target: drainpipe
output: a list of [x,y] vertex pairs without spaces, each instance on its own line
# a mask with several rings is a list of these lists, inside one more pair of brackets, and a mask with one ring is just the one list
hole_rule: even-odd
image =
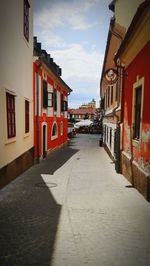
[[[117,121],[117,128],[116,132],[118,139],[118,143],[119,141],[116,152],[115,164],[115,168],[118,174],[119,173],[121,172],[120,165],[120,159],[121,155],[120,150],[120,125],[122,121],[122,84],[123,70],[124,72],[122,65],[121,67],[120,62],[118,62],[117,67],[118,71],[119,71],[118,75],[119,85],[118,83],[119,89],[118,91],[119,95],[119,96],[117,100],[117,105],[114,109],[113,111],[113,115],[116,117]],[[117,112],[115,112],[119,106],[120,104],[121,106],[121,112],[120,116],[115,113]]]
[[39,165],[40,161],[40,134],[39,119],[39,75],[38,77],[39,70],[42,64],[41,59],[40,59],[36,69],[36,127],[37,131],[36,129],[37,143],[37,162]]

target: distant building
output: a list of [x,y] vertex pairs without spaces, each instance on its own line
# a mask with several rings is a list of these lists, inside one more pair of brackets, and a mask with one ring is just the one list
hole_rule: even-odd
[[37,38],[34,36],[34,51],[33,74],[33,84],[34,106],[34,148],[35,146],[34,156],[35,160],[39,161],[41,159],[46,157],[46,154],[59,147],[67,143],[68,136],[68,118],[67,120],[68,112],[68,96],[72,90],[70,88],[61,78],[61,70],[59,66],[55,63],[51,57],[46,51],[41,49],[41,43],[37,42]]
[[0,49],[0,67],[1,71],[0,80],[0,152],[0,186],[3,186],[9,182],[33,164],[33,88],[32,64],[33,48],[33,0],[16,0],[12,1],[6,0],[1,2],[0,15],[0,30],[1,34]]
[[87,103],[82,104],[79,108],[88,108],[93,107],[91,108],[96,108],[96,102],[93,98],[92,101],[86,104]]
[[94,119],[96,109],[91,107],[81,108],[82,107],[75,109],[69,109],[68,112],[68,119],[71,119],[75,121],[79,121],[83,119],[92,119],[90,120]]

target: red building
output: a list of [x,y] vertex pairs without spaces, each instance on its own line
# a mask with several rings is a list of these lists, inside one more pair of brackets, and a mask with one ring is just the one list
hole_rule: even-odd
[[34,156],[35,160],[39,161],[42,158],[46,157],[46,154],[55,149],[63,145],[67,144],[68,123],[67,116],[68,100],[68,96],[72,90],[70,88],[61,78],[61,70],[46,51],[41,49],[41,43],[38,43],[36,37],[34,37],[34,51],[33,74],[33,89],[34,111],[34,145],[35,149]]
[[150,2],[146,0],[139,7],[134,17],[123,41],[115,57],[115,61],[120,60],[122,66],[124,66],[123,84],[122,105],[123,108],[121,124],[122,132],[121,155],[122,167],[122,172],[133,185],[136,188],[142,193],[147,200],[150,200],[150,102],[149,104],[150,96],[150,40]]
[[91,119],[91,120],[94,119],[95,114],[96,110],[96,108],[90,107],[84,107],[86,108],[79,107],[81,108],[74,109],[70,109],[69,108],[68,113],[69,118],[68,116],[69,120],[70,118],[76,120],[74,121],[79,121],[86,118]]

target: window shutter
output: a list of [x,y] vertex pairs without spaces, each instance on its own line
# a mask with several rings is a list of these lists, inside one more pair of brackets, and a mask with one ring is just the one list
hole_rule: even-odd
[[48,96],[47,87],[47,83],[44,79],[43,84],[43,107],[46,108],[48,107]]
[[57,91],[58,90],[54,89],[54,111],[57,111]]

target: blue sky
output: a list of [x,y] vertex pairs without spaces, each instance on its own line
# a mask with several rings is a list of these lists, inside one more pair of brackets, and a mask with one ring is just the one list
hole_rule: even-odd
[[69,97],[69,108],[78,108],[82,103],[86,103],[90,101],[94,98],[96,101],[98,106],[100,96],[99,95],[99,87],[101,72],[107,39],[109,23],[112,13],[108,8],[108,4],[112,1],[108,0],[34,0],[34,34],[42,44],[42,48],[46,50],[53,57],[55,62],[62,68],[62,78],[70,87],[73,91]]

